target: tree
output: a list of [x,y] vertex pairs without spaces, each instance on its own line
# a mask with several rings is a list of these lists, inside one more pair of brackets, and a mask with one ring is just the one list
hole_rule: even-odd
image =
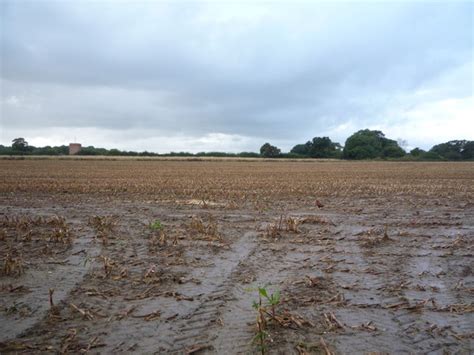
[[16,138],[12,140],[12,149],[15,151],[23,153],[27,151],[28,149],[28,143],[25,139],[20,137],[21,138]]
[[121,150],[116,149],[110,149],[107,153],[107,155],[114,156],[119,156],[124,154],[120,151]]
[[313,137],[311,148],[309,152],[309,155],[314,158],[334,158],[338,156],[342,148],[340,144],[332,142],[329,137]]
[[410,151],[410,155],[414,157],[418,157],[427,152],[425,152],[425,151],[417,147],[415,148]]
[[294,146],[290,152],[296,154],[316,158],[336,158],[340,157],[342,150],[342,146],[338,143],[332,142],[329,137],[314,137],[311,142],[310,140],[304,144],[299,144]]
[[346,141],[343,152],[343,157],[347,159],[362,159],[385,158],[397,158],[405,155],[405,151],[400,147],[396,141],[386,138],[383,132],[374,130],[365,129],[357,132],[350,136]]
[[471,160],[474,159],[474,141],[469,141],[467,142],[466,142],[461,153],[463,158],[463,159],[467,159]]
[[269,158],[273,158],[277,157],[281,154],[281,150],[275,146],[272,145],[268,143],[266,143],[260,148],[260,152],[261,156]]
[[79,153],[77,154],[80,155],[90,156],[93,155],[99,155],[96,148],[93,146],[90,146],[86,147],[82,147]]
[[444,143],[433,146],[430,150],[430,152],[435,153],[439,155],[443,158],[450,160],[474,159],[474,141],[460,140],[454,140]]
[[406,152],[397,144],[388,144],[383,150],[383,157],[388,158],[399,158],[405,156]]
[[422,153],[419,157],[420,160],[430,160],[434,161],[441,160],[446,160],[438,154],[434,152],[429,151],[427,152]]
[[312,145],[312,143],[313,142],[309,141],[304,144],[298,144],[293,147],[290,152],[291,153],[305,156],[309,156]]

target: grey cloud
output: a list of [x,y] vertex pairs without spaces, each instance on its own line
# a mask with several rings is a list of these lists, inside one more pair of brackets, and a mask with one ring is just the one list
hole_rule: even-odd
[[[310,3],[238,4],[141,2],[137,3],[33,1],[20,2],[4,1],[1,8],[2,94],[2,123],[3,127],[94,127],[119,130],[143,127],[166,134],[205,135],[211,133],[222,133],[279,140],[292,139],[297,143],[323,132],[329,132],[348,122],[357,122],[358,128],[396,119],[383,116],[392,109],[408,109],[420,102],[409,94],[421,90],[435,90],[431,100],[450,98],[455,87],[458,96],[472,97],[472,3],[395,3],[372,4]],[[438,79],[449,75],[459,67],[471,80],[460,82],[451,80],[437,86]],[[3,102],[11,96],[20,97],[22,105],[8,105]]]

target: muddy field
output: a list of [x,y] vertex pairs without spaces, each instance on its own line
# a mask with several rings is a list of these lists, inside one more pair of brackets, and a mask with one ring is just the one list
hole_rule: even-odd
[[151,161],[52,160],[0,160],[0,352],[103,353],[258,353],[300,353],[472,353],[474,349],[474,269],[473,249],[474,227],[474,163],[313,162]]

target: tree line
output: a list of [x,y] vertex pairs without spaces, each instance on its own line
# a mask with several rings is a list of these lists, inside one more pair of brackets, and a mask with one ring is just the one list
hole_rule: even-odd
[[[324,158],[356,160],[371,159],[419,160],[474,160],[474,141],[462,140],[454,140],[435,145],[428,152],[417,147],[407,152],[399,145],[397,141],[387,138],[382,131],[365,129],[354,133],[348,138],[343,146],[336,142],[332,142],[329,137],[316,137],[303,144],[297,144],[291,149],[290,154],[297,157],[312,158]],[[280,149],[266,142],[260,149],[261,155],[265,157],[276,157],[281,156]]]
[[[74,155],[85,156],[123,156],[154,157],[163,156],[190,157],[194,156],[221,157],[260,157],[260,153],[250,152],[231,153],[219,152],[200,152],[196,153],[184,152],[173,152],[161,154],[147,151],[140,152],[115,149],[100,148],[92,146],[81,147],[80,152]],[[28,155],[51,156],[69,155],[69,147],[65,145],[57,146],[36,147],[29,144],[25,139],[20,137],[13,139],[11,146],[0,145],[0,155]]]
[[[151,157],[155,156],[208,157],[254,157],[277,158],[309,158],[344,159],[354,160],[369,159],[416,160],[474,160],[474,141],[462,140],[455,140],[435,145],[428,152],[419,148],[415,148],[407,152],[394,140],[387,138],[382,131],[364,129],[353,134],[348,138],[343,147],[340,143],[334,142],[328,137],[315,137],[305,143],[295,145],[289,153],[282,153],[279,148],[269,143],[262,144],[259,153],[253,152],[230,153],[220,152],[201,152],[197,153],[181,152],[173,152],[161,154],[145,151],[144,152],[124,151],[116,149],[97,148],[92,146],[82,147],[77,155],[88,156],[94,155],[103,156],[142,156]],[[64,145],[60,146],[33,147],[23,138],[14,138],[11,147],[0,145],[0,155],[69,155],[69,147]]]

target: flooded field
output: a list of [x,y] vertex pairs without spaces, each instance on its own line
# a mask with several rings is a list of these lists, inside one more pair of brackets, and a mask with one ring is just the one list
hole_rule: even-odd
[[219,161],[0,160],[0,352],[39,353],[262,353],[328,354],[401,353],[472,353],[474,346],[474,163]]

